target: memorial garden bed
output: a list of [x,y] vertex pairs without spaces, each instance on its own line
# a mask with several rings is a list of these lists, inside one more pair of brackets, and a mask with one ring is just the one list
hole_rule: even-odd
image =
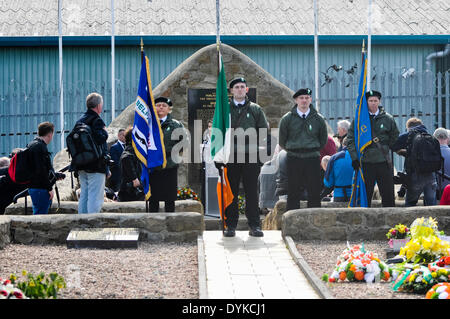
[[132,299],[185,298],[194,299],[198,298],[198,275],[197,246],[196,242],[188,243],[160,243],[156,244],[140,241],[138,249],[69,249],[64,245],[35,245],[9,244],[0,250],[0,278],[8,278],[14,272],[19,278],[23,270],[36,275],[41,272],[48,274],[55,271],[66,280],[66,288],[61,289],[58,294],[58,299],[116,299],[127,298]]
[[[381,281],[370,284],[363,282],[347,282],[325,283],[325,285],[334,298],[341,299],[424,299],[426,294],[417,294],[398,292],[392,290],[393,281]],[[336,266],[336,262],[338,257],[347,246],[347,241],[341,241],[304,240],[306,241],[295,241],[298,250],[318,278],[322,278],[323,274],[331,274]],[[377,254],[382,260],[386,260],[385,249],[389,247],[386,240],[382,241],[364,241],[365,249]],[[361,244],[361,240],[357,242],[350,242],[350,246],[357,244]]]

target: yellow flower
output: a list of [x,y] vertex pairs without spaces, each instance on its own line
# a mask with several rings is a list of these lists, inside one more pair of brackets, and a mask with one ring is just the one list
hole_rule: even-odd
[[432,272],[431,275],[434,279],[435,278],[437,277],[437,273],[436,272]]
[[423,238],[422,241],[422,245],[425,250],[429,250],[430,249],[432,245],[434,240],[433,239],[430,235],[429,237]]
[[27,271],[25,270],[22,271],[22,276],[25,276],[23,277],[27,276]]
[[30,287],[35,287],[35,285],[34,281],[31,281],[29,284]]
[[409,280],[410,283],[414,282],[414,281],[416,277],[416,275],[415,274],[411,275],[411,276]]

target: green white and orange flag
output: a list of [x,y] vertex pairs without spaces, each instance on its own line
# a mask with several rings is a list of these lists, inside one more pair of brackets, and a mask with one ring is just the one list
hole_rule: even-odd
[[[219,51],[219,74],[216,89],[216,102],[213,120],[211,136],[211,156],[214,162],[226,164],[228,163],[230,155],[231,141],[231,118],[226,79],[222,56]],[[217,188],[220,212],[223,221],[225,221],[224,211],[233,202],[233,195],[228,181],[226,167],[224,170],[224,180],[222,180],[222,176],[219,177]],[[222,197],[223,199],[223,212],[222,209]],[[222,191],[222,184],[223,186],[223,194]]]

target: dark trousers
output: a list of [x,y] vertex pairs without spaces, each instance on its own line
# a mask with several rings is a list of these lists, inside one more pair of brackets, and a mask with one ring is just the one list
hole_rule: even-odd
[[225,211],[226,223],[229,228],[236,229],[239,217],[238,206],[238,201],[239,189],[241,178],[243,182],[245,195],[245,215],[246,215],[249,227],[260,227],[260,217],[258,208],[257,185],[258,178],[260,170],[260,165],[257,163],[229,163],[227,166],[228,178],[232,192],[234,197],[232,202]]
[[[150,196],[149,203],[149,211],[153,213],[155,212],[159,212],[159,202],[161,201],[153,199]],[[175,212],[175,201],[164,201],[165,205],[165,212]]]
[[287,206],[286,210],[299,209],[302,189],[306,189],[307,191],[308,207],[321,207],[320,195],[322,186],[321,175],[321,170],[319,157],[309,158],[297,158],[287,155],[287,168],[289,173],[288,180],[288,185]]
[[382,200],[382,207],[395,207],[394,184],[392,170],[386,161],[381,163],[363,163],[362,166],[368,202],[368,207],[371,207],[371,203],[374,190],[375,183],[377,183],[380,193]]

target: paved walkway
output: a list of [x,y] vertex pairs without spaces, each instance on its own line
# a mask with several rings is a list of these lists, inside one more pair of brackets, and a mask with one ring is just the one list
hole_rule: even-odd
[[236,298],[243,299],[247,298],[252,299],[268,298],[279,299],[313,299],[320,298],[301,271],[291,256],[281,236],[281,231],[264,231],[264,237],[258,238],[249,236],[247,231],[236,231],[236,237],[228,238],[223,237],[221,231],[203,231],[203,240],[206,270],[206,287],[208,298],[219,299],[225,299]]

